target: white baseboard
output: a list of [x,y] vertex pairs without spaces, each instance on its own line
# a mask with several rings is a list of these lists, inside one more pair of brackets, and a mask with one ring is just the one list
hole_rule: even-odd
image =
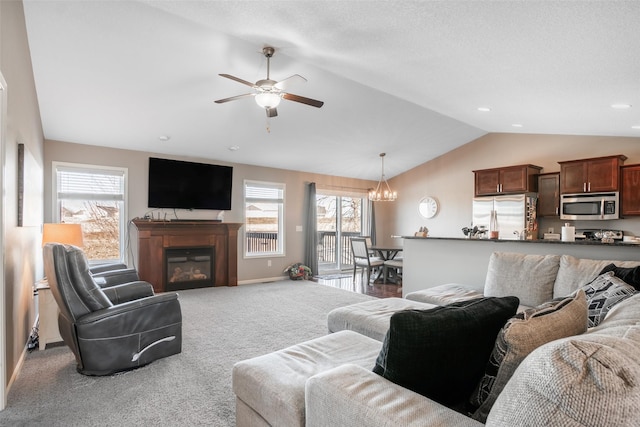
[[277,276],[275,277],[264,278],[256,279],[252,279],[248,280],[238,281],[238,285],[261,283],[280,281],[288,278],[288,276]]

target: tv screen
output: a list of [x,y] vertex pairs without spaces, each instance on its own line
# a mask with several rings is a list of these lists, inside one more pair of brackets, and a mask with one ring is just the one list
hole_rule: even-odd
[[232,181],[233,167],[208,164],[149,157],[148,208],[171,208],[194,209],[231,210]]

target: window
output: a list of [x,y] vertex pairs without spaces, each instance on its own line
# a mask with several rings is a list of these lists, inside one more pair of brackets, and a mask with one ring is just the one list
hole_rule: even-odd
[[284,199],[285,185],[281,184],[255,181],[244,181],[245,216],[245,257],[284,255]]
[[53,162],[53,169],[54,176],[53,183],[54,204],[53,215],[54,222],[77,223],[82,225],[84,241],[84,250],[89,260],[94,261],[109,261],[124,260],[124,242],[126,234],[126,187],[127,169],[121,168],[84,165]]

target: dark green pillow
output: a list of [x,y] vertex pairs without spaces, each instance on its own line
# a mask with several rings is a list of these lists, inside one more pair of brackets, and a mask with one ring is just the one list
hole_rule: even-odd
[[456,406],[467,400],[482,377],[498,333],[508,319],[515,315],[519,302],[518,297],[490,297],[461,302],[426,310],[403,310],[392,315],[389,328],[373,371],[391,381],[448,406]]

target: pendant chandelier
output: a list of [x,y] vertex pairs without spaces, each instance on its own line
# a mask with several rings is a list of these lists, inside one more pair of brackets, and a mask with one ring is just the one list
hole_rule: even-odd
[[381,163],[382,163],[381,172],[381,177],[379,181],[375,190],[369,191],[369,200],[374,201],[395,201],[397,198],[397,192],[391,190],[389,185],[385,177],[384,170],[384,157],[387,153],[380,153]]

